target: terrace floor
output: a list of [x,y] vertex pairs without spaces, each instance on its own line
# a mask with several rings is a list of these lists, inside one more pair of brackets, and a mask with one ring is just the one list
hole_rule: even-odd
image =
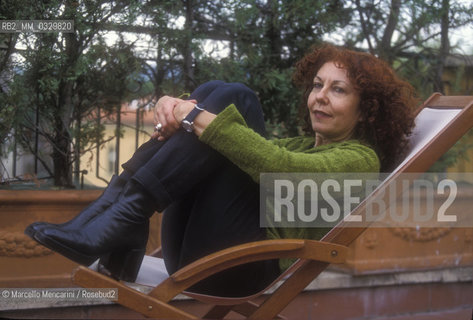
[[[473,316],[473,267],[457,268],[356,276],[341,272],[330,270],[322,274],[281,313],[289,319],[352,320],[378,319],[401,320],[471,320]],[[0,318],[21,319],[140,319],[144,317],[119,305],[114,304],[90,305],[82,305],[75,303],[60,306],[46,301],[41,305],[10,303],[0,304]],[[172,304],[198,316],[203,316],[209,307],[180,295]],[[231,313],[226,318],[237,319],[243,318],[235,313]]]

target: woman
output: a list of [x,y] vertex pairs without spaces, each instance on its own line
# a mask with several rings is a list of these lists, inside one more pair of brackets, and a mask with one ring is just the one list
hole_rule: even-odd
[[[263,172],[375,172],[390,169],[401,154],[413,124],[412,110],[415,103],[412,87],[397,78],[392,70],[383,62],[370,55],[328,45],[314,49],[296,65],[295,81],[305,89],[305,104],[306,136],[271,141],[264,138],[264,124],[260,106],[255,94],[245,86],[214,81],[204,84],[192,93],[188,101],[164,96],[156,105],[156,131],[151,140],[139,148],[130,161],[123,165],[123,173],[112,180],[102,197],[71,221],[61,225],[38,223],[29,226],[25,232],[44,245],[81,264],[88,264],[99,258],[101,264],[114,277],[130,281],[134,280],[143,256],[147,238],[149,217],[156,211],[164,211],[162,227],[162,246],[164,260],[169,274],[207,254],[237,244],[270,238],[285,238],[300,237],[318,239],[322,229],[298,229],[266,230],[259,227],[259,174]],[[277,260],[251,263],[222,272],[194,286],[191,291],[226,296],[241,296],[262,289],[281,273]]]

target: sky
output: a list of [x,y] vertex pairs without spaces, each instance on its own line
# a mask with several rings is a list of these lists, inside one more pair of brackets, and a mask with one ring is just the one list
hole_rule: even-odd
[[473,24],[472,26],[471,24],[467,26],[450,32],[451,42],[452,45],[457,43],[458,42],[460,49],[460,53],[469,55],[473,55]]

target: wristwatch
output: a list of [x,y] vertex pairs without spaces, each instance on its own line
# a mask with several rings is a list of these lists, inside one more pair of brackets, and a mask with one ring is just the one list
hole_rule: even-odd
[[187,132],[192,133],[194,130],[194,121],[197,116],[200,112],[204,111],[205,108],[203,104],[199,103],[194,106],[194,107],[190,113],[182,120],[181,125]]

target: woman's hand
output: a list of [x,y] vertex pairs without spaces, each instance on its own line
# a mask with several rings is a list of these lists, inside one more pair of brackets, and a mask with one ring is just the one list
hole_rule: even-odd
[[158,101],[155,106],[154,115],[154,124],[156,127],[155,131],[152,135],[152,138],[158,139],[159,141],[163,141],[171,136],[178,130],[180,126],[180,122],[177,121],[174,115],[174,110],[176,106],[185,102],[192,106],[198,101],[194,100],[185,100],[168,96],[162,96]]

